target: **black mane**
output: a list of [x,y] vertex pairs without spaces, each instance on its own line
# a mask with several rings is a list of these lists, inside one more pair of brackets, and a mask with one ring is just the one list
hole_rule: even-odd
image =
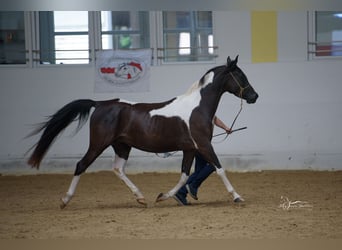
[[215,76],[221,74],[219,73],[225,72],[223,71],[227,68],[226,65],[219,65],[221,66],[217,66],[212,68],[205,73],[201,78],[199,84],[200,86],[204,84],[204,79],[207,74],[213,71],[215,75]]

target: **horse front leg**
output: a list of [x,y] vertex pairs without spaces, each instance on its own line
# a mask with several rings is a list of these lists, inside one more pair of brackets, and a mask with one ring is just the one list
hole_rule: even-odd
[[138,203],[143,205],[147,206],[146,200],[145,199],[143,195],[137,186],[126,176],[125,171],[125,165],[127,161],[123,158],[122,158],[117,155],[115,155],[115,157],[113,165],[113,171],[127,186],[132,192],[135,196]]
[[219,175],[223,182],[228,192],[232,194],[234,203],[235,202],[241,202],[245,200],[235,191],[235,190],[231,184],[228,178],[225,173],[224,169],[222,168],[223,167],[219,168],[215,166],[216,170],[216,173]]
[[200,152],[205,159],[210,163],[215,166],[216,172],[223,182],[227,190],[233,197],[233,201],[236,202],[241,202],[245,200],[237,193],[232,185],[229,180],[226,174],[219,161],[217,156],[214,151],[212,145],[211,147],[211,144],[204,147],[204,150],[200,150]]
[[191,152],[183,152],[182,169],[182,171],[181,176],[179,181],[174,188],[173,188],[165,194],[164,193],[160,193],[157,198],[156,201],[157,202],[163,201],[168,199],[169,198],[174,196],[178,191],[181,187],[185,185],[189,177],[191,167],[195,154],[195,152]]

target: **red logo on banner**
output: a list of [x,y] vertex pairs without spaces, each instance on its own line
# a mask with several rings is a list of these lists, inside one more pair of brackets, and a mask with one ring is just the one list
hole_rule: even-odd
[[101,73],[106,74],[114,74],[115,72],[115,68],[105,67],[103,67],[100,69]]
[[117,78],[122,79],[133,80],[138,79],[140,75],[143,71],[142,65],[140,63],[133,61],[129,62],[125,62],[120,64],[117,68],[113,67],[101,67],[99,71],[103,74],[114,74],[116,79]]

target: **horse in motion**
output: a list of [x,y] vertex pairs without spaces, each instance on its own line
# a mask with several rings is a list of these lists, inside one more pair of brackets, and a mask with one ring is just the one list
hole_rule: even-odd
[[69,202],[74,194],[81,175],[106,148],[111,146],[115,153],[113,168],[114,173],[128,186],[140,204],[147,205],[141,190],[125,175],[125,164],[129,156],[132,147],[148,152],[159,153],[175,151],[183,151],[181,174],[179,181],[173,188],[166,193],[160,193],[155,202],[163,201],[175,195],[180,188],[185,184],[189,176],[191,167],[195,155],[198,151],[206,160],[216,168],[216,172],[221,178],[226,188],[232,195],[235,202],[244,201],[234,189],[227,177],[220,163],[211,143],[213,128],[213,120],[222,94],[228,92],[244,100],[248,103],[255,103],[258,95],[250,84],[245,74],[237,65],[238,56],[233,60],[228,57],[225,65],[215,67],[207,71],[200,80],[194,83],[186,93],[164,102],[156,103],[133,103],[118,99],[102,101],[97,101],[86,99],[73,101],[63,107],[58,111],[47,121],[30,134],[33,135],[43,132],[28,161],[29,165],[38,168],[44,156],[54,140],[69,124],[78,119],[80,128],[88,118],[91,108],[95,108],[90,119],[90,138],[88,150],[81,160],[77,163],[73,178],[66,194],[62,199],[61,208],[65,207]]

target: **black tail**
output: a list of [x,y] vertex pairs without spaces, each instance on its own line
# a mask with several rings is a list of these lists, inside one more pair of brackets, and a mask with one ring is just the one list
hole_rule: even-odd
[[82,127],[89,117],[90,109],[96,106],[96,102],[92,100],[77,100],[72,102],[68,104],[63,107],[53,115],[52,115],[48,121],[40,125],[37,129],[32,132],[29,136],[32,136],[39,133],[43,130],[43,133],[37,144],[33,146],[34,150],[27,163],[33,167],[39,168],[40,162],[59,133],[65,129],[69,124],[76,120],[79,120],[77,131]]

